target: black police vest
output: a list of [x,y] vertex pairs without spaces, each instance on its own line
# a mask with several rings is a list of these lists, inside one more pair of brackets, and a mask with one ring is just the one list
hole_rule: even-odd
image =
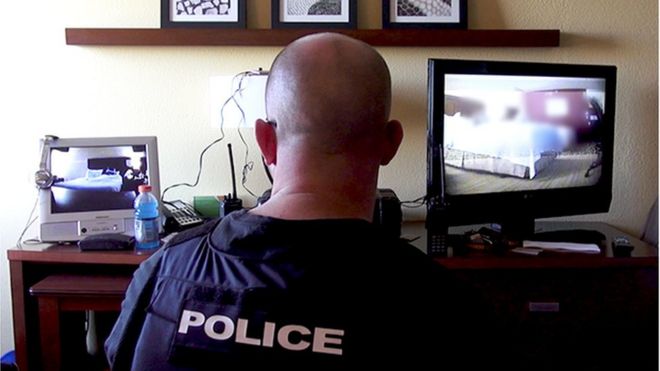
[[455,308],[459,301],[450,296],[446,303],[441,299],[443,275],[422,253],[409,245],[382,237],[365,221],[283,221],[237,213],[218,225],[210,223],[199,229],[179,235],[164,249],[154,280],[146,313],[132,357],[132,370],[220,369],[233,367],[302,368],[326,368],[342,369],[367,364],[374,367],[385,367],[397,362],[404,362],[419,369],[442,348],[446,350],[445,361],[456,355],[457,327],[464,323]]

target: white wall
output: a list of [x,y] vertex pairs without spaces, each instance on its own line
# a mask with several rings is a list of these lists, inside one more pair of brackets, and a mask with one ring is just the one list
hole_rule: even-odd
[[[0,250],[4,251],[0,267],[1,353],[13,348],[8,271],[4,250],[14,245],[32,206],[36,192],[30,179],[38,164],[38,139],[45,134],[71,136],[158,135],[162,184],[193,180],[199,151],[220,133],[208,121],[207,99],[209,76],[233,74],[260,66],[267,68],[280,48],[254,47],[89,47],[65,46],[64,27],[159,27],[159,0],[35,0],[3,2],[3,20],[0,24],[0,126],[3,142],[0,153],[3,181],[0,192],[4,198],[0,215]],[[641,231],[649,207],[658,194],[658,3],[654,0],[470,0],[470,28],[559,28],[562,32],[561,48],[384,48],[380,50],[391,67],[394,84],[393,116],[404,121],[406,134],[401,152],[391,166],[383,170],[380,184],[395,189],[402,199],[411,199],[423,195],[425,188],[426,59],[430,57],[473,58],[606,64],[619,66],[614,197],[610,213],[588,216],[581,219],[602,220],[635,234]],[[221,145],[209,152],[199,189],[172,192],[170,196],[190,200],[193,195],[223,194],[229,191],[225,146]],[[379,28],[380,8],[379,0],[361,0],[359,22],[362,28]],[[249,25],[268,28],[269,1],[250,0]],[[248,183],[257,193],[263,191],[267,184],[258,163]],[[228,131],[228,141],[240,148],[235,131]],[[421,211],[405,215],[408,219],[424,217]]]

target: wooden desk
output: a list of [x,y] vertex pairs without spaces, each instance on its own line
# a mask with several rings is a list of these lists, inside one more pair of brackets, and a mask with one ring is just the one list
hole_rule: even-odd
[[58,275],[99,275],[120,277],[125,280],[130,278],[137,267],[149,255],[138,255],[131,251],[118,251],[108,252],[102,251],[80,252],[75,245],[40,245],[36,246],[26,246],[22,249],[11,249],[7,250],[10,268],[15,349],[16,353],[16,360],[20,370],[38,370],[42,369],[40,358],[40,338],[38,318],[38,302],[36,297],[30,295],[29,289],[49,276]]
[[[512,350],[509,370],[658,370],[658,249],[603,223],[561,223],[541,222],[536,224],[538,232],[571,229],[597,230],[605,235],[606,239],[600,254],[592,255],[555,253],[545,256],[526,256],[509,252],[498,255],[490,253],[469,253],[465,255],[435,258],[436,262],[450,269],[459,280],[476,291],[493,310],[507,348]],[[426,233],[423,223],[406,223],[402,229],[403,236],[420,237],[412,244],[426,252]],[[614,257],[610,245],[614,236],[627,236],[635,247],[630,257]],[[453,228],[449,233],[461,233],[469,229],[478,230],[479,226]]]
[[[494,307],[507,338],[520,357],[512,362],[512,369],[581,369],[586,370],[615,368],[626,369],[657,369],[658,341],[658,250],[631,236],[627,236],[635,246],[631,258],[614,258],[609,247],[612,237],[625,234],[603,223],[537,223],[541,229],[597,229],[607,236],[606,247],[602,254],[594,256],[564,255],[545,257],[474,255],[435,259],[438,263],[454,271],[459,278],[479,291]],[[48,276],[59,274],[92,274],[130,277],[137,265],[147,257],[129,252],[79,252],[76,246],[56,246],[47,248],[8,249],[13,302],[14,330],[17,361],[22,371],[41,369],[39,336],[37,300],[29,294],[29,288]],[[426,236],[423,223],[404,223],[403,236],[420,238],[413,243],[422,250],[426,251]],[[534,308],[551,308],[558,303],[558,312],[534,312]],[[530,309],[530,304],[538,306]]]
[[131,279],[129,276],[114,276],[57,274],[48,276],[30,288],[31,295],[37,297],[39,313],[40,340],[42,365],[44,370],[57,371],[61,369],[60,319],[62,312],[71,311],[84,311],[88,310],[101,311],[120,311],[122,301]]

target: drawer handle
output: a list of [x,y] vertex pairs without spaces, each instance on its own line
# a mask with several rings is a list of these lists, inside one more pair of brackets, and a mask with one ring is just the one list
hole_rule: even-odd
[[545,313],[550,312],[559,312],[560,310],[560,304],[557,302],[530,302],[529,301],[528,306],[530,312],[541,312]]

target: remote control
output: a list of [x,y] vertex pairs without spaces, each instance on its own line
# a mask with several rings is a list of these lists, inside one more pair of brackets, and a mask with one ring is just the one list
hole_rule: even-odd
[[428,233],[427,251],[428,255],[432,256],[446,256],[448,247],[448,236],[445,234],[436,234]]
[[612,243],[612,247],[614,256],[621,257],[629,256],[634,247],[630,241],[626,237],[622,236],[618,236],[613,239]]

